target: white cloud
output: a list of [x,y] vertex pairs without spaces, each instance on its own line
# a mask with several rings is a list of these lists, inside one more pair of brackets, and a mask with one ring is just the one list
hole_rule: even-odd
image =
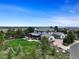
[[[67,11],[69,11],[71,14],[75,14],[75,16],[53,16],[53,17],[49,18],[51,16],[45,13],[45,12],[41,12],[37,10],[37,11],[35,10],[35,11],[31,11],[26,9],[15,6],[12,6],[12,5],[10,6],[10,5],[2,5],[0,4],[0,9],[5,9],[6,10],[6,9],[9,9],[10,10],[22,11],[22,12],[32,12],[33,13],[33,16],[35,14],[35,15],[38,18],[39,22],[37,21],[37,23],[34,23],[31,21],[28,24],[22,24],[23,26],[26,26],[27,25],[27,26],[56,26],[57,25],[57,26],[78,26],[79,27],[79,17],[78,16],[76,16],[76,13],[79,13],[79,4],[76,4],[75,6],[71,7],[69,6],[69,7],[67,6],[67,8],[66,7],[63,8],[63,7],[59,9],[62,9],[62,11],[60,13],[57,12],[58,15],[60,15],[62,13],[63,10],[66,10],[67,9]],[[8,25],[6,24],[7,26],[20,26],[21,25],[21,23],[19,24],[16,23],[16,24],[13,24],[12,25],[10,24],[10,25]],[[41,15],[44,16],[41,18]],[[38,14],[40,14],[40,16],[38,16]],[[5,26],[4,23],[3,26]],[[65,14],[67,13],[65,12]],[[36,14],[35,13],[36,12]],[[38,13],[38,12],[40,12]],[[46,19],[46,18],[48,18]],[[55,12],[56,13],[56,12]],[[37,16],[36,15],[37,15]]]
[[70,13],[75,14],[79,13],[79,2],[73,6],[72,7],[69,11]]
[[24,12],[31,12],[29,10],[19,7],[18,7],[15,5],[10,5],[0,4],[0,9],[8,10],[12,10]]
[[50,26],[52,25],[53,26],[74,26],[74,27],[78,26],[79,28],[79,17],[75,16],[74,17],[62,16],[57,16],[53,17],[49,19],[46,19],[42,21],[41,20],[41,24],[45,23],[43,24]]

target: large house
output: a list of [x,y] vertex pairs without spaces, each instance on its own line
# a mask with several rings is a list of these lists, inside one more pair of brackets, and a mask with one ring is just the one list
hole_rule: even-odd
[[54,30],[53,28],[47,27],[38,27],[40,28],[35,28],[34,31],[34,33],[45,34],[52,34]]
[[49,39],[52,35],[55,39],[61,39],[65,38],[65,34],[61,32],[55,32],[53,28],[47,27],[42,28],[44,27],[40,28],[36,28],[34,29],[34,33],[30,33],[31,36],[36,37],[40,37],[47,36]]

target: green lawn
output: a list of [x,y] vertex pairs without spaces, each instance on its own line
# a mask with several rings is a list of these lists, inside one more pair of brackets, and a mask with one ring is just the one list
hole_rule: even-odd
[[38,42],[33,41],[29,41],[21,39],[15,39],[17,40],[13,40],[9,41],[7,45],[10,47],[12,47],[15,51],[19,45],[20,46],[22,47],[22,49],[29,51],[30,51],[35,48],[38,48],[39,44]]
[[[6,40],[5,43],[4,43],[5,45],[3,45],[3,48],[5,48],[5,47],[11,47],[14,50],[14,53],[12,53],[12,59],[25,59],[25,57],[27,56],[28,58],[26,58],[26,59],[33,59],[29,57],[33,57],[37,59],[42,59],[42,57],[41,57],[41,51],[40,51],[39,42],[35,42],[35,41],[27,41],[27,40],[23,40],[23,39],[8,40],[8,41]],[[5,51],[7,52],[6,50],[2,50],[0,51],[0,59],[7,59],[8,58],[8,53],[5,53]],[[62,53],[56,53],[56,55],[55,55],[55,59],[68,59],[66,56],[68,55],[62,54]],[[21,47],[22,48],[22,50],[25,50],[20,52],[20,54],[18,56],[16,56],[16,52],[18,47]],[[49,55],[49,57],[50,59],[53,59],[53,56]],[[35,57],[34,57],[35,54]],[[27,55],[26,54],[27,54]],[[26,55],[26,56],[25,55]]]
[[[29,41],[21,39],[17,39],[15,40],[7,40],[9,41],[6,40],[2,48],[3,48],[0,52],[0,59],[7,59],[8,57],[8,53],[7,50],[2,50],[5,49],[7,47],[11,47],[11,48],[14,53],[12,53],[12,59],[14,58],[15,59],[24,59],[25,56],[23,55],[27,54],[29,56],[33,51],[35,52],[36,51],[39,51],[39,43],[35,41]],[[20,55],[16,56],[16,52],[19,46],[20,47],[21,47],[22,50],[20,51]],[[34,48],[36,50],[34,51]],[[36,54],[39,55],[39,54],[40,53]],[[5,53],[6,51],[7,53]],[[1,46],[0,45],[0,47],[1,47]]]

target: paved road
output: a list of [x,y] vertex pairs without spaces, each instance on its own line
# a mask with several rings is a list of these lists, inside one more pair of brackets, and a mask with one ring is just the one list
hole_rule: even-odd
[[72,47],[71,45],[69,52],[70,50],[70,56],[71,58],[69,59],[79,59],[79,43],[74,44]]

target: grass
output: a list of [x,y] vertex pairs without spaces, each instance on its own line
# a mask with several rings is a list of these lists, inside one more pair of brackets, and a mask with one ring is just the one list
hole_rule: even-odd
[[13,40],[9,41],[7,45],[10,47],[12,47],[15,51],[19,45],[25,50],[29,52],[33,49],[36,48],[38,48],[39,44],[38,42],[33,41],[29,41],[21,39],[15,39],[17,40]]
[[[29,58],[31,52],[32,54],[37,53],[34,55],[38,58],[36,59],[42,59],[41,54],[40,56],[41,53],[39,49],[41,49],[39,47],[39,43],[34,41],[29,41],[21,39],[16,39],[14,40],[9,40],[4,43],[6,44],[2,46],[6,47],[9,46],[7,47],[12,47],[14,51],[16,51],[18,46],[21,46],[22,48],[25,52],[25,53],[21,51],[21,54],[17,56],[16,57],[14,53],[12,57],[15,59],[25,59],[23,58],[25,54],[26,53]],[[56,53],[55,58],[56,59],[68,59],[66,54],[60,53]],[[4,53],[4,50],[1,50],[0,53],[0,59],[7,59],[7,54]],[[50,58],[53,59],[54,56],[49,55]],[[30,57],[29,59],[31,59]],[[34,51],[34,49],[35,49],[35,50]],[[36,52],[35,53],[35,51],[36,51]],[[31,54],[31,56],[32,56],[32,55]]]
[[[7,40],[9,41],[5,40],[4,46],[3,44],[3,49],[1,50],[0,51],[0,59],[7,59],[8,57],[8,55],[7,55],[8,52],[6,50],[2,50],[5,49],[7,47],[11,47],[14,51],[15,53],[13,53],[12,58],[17,59],[25,59],[23,58],[25,53],[29,54],[28,55],[29,57],[29,55],[33,50],[34,49],[38,51],[38,49],[39,43],[35,41],[29,41],[21,39],[17,39],[13,40]],[[21,47],[23,51],[20,52],[20,55],[16,56],[15,56],[16,51],[18,47],[19,45]],[[6,51],[7,53],[6,53],[4,52]],[[1,46],[0,45],[0,47],[1,47]],[[38,55],[38,54],[37,53],[37,55]]]
[[7,55],[3,52],[5,51],[0,51],[0,59],[6,59],[7,57]]

